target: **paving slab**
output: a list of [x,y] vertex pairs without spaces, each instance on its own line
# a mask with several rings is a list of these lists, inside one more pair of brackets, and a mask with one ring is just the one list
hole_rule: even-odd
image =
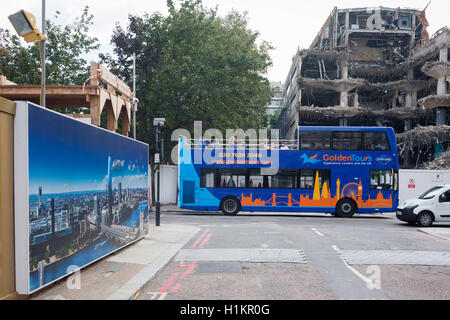
[[339,254],[348,264],[355,265],[408,265],[441,266],[450,266],[450,252],[442,251],[416,251],[394,250],[340,250]]
[[230,261],[245,262],[262,262],[303,263],[307,263],[308,261],[305,255],[301,250],[295,249],[257,249],[235,248],[223,248],[219,249],[185,249],[180,251],[175,258],[175,261],[225,261],[232,262]]

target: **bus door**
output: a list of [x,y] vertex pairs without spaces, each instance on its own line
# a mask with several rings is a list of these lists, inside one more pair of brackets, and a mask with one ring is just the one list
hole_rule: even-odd
[[196,193],[198,193],[198,187],[196,187],[196,182],[192,180],[183,180],[183,197],[182,199],[184,204],[188,204],[195,203],[196,201]]

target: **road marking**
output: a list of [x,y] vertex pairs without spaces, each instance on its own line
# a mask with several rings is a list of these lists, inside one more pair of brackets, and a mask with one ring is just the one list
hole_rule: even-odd
[[158,291],[159,292],[166,292],[167,289],[175,279],[178,275],[178,273],[176,272],[171,275],[171,276]]
[[187,268],[187,270],[182,274],[181,278],[184,278],[191,274],[195,269],[196,267],[196,262],[192,262]]
[[135,300],[139,297],[141,293],[139,289],[138,292],[137,290],[133,297],[133,300]]
[[194,244],[191,245],[190,249],[192,249],[196,248],[196,247],[200,242],[205,235],[209,232],[209,229],[206,229],[203,233],[194,243]]
[[318,235],[323,237],[325,235],[323,234],[317,230],[317,229],[312,227],[311,229],[317,234],[318,234]]
[[422,237],[430,239],[435,241],[446,245],[450,245],[450,241],[443,238],[441,238],[437,236],[426,233],[423,231],[419,229],[420,232],[419,233]]
[[209,233],[202,242],[199,246],[198,249],[202,249],[204,246],[209,240],[211,236],[211,233]]
[[152,295],[151,296],[150,300],[164,300],[167,295],[167,293],[163,292],[165,293],[157,292],[147,292],[148,295]]
[[170,293],[177,293],[181,287],[181,284],[180,283],[176,283],[172,288],[170,291]]
[[[339,257],[341,260],[350,271],[351,271],[357,276],[365,282],[368,287],[372,286],[373,285],[372,281],[363,275],[361,273],[351,266],[342,258],[340,250],[336,245],[332,245],[331,247],[338,253]],[[377,288],[375,288],[379,290],[381,289]]]

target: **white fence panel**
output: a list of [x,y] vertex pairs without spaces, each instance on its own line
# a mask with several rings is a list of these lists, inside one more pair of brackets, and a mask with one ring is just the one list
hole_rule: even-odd
[[[160,182],[160,204],[177,204],[178,179],[178,166],[166,165],[161,165],[160,168],[161,173]],[[151,182],[151,171],[149,166],[149,183],[151,190],[155,187],[155,199],[151,199],[152,205],[155,205],[156,199],[156,175],[155,178],[155,186]]]

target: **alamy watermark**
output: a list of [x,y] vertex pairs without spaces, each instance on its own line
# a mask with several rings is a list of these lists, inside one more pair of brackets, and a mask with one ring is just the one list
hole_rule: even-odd
[[80,267],[76,265],[71,265],[67,267],[66,272],[68,274],[72,274],[67,278],[66,283],[67,290],[68,289],[73,290],[77,290],[81,289],[81,276]]

